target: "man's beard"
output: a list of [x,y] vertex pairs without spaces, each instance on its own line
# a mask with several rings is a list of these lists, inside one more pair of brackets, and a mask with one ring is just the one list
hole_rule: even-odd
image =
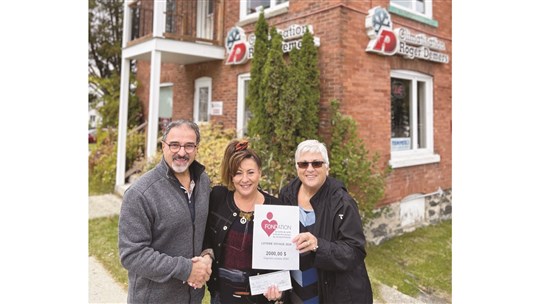
[[[189,157],[180,157],[180,156],[173,159],[172,166],[171,166],[174,172],[179,173],[183,173],[188,169],[189,165]],[[187,161],[188,163],[185,165],[179,166],[181,165],[176,165],[173,161],[177,159],[183,159]]]

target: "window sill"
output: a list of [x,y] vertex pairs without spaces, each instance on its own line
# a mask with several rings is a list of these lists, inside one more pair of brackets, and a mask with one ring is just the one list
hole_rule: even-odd
[[434,27],[438,27],[438,21],[431,19],[419,14],[411,12],[395,6],[391,5],[390,5],[388,9],[388,12],[393,13],[400,16],[414,20],[431,26]]
[[391,156],[391,160],[389,160],[389,165],[393,168],[397,168],[413,166],[440,162],[440,155],[436,154],[427,154],[413,155],[410,154],[406,155],[397,155],[399,156],[393,155]]
[[[287,13],[289,9],[288,3],[287,1],[287,5],[286,5],[272,9],[267,9],[264,14],[266,19],[279,15]],[[254,13],[244,17],[235,24],[238,26],[244,26],[244,25],[253,23],[257,21],[259,17],[259,13]]]

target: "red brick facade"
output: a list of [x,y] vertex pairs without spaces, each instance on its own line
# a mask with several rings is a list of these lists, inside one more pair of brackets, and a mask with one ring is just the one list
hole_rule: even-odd
[[[327,138],[329,134],[328,122],[330,101],[335,98],[341,101],[341,111],[351,116],[357,121],[359,134],[364,140],[369,150],[381,154],[380,166],[384,166],[390,159],[390,140],[391,136],[390,113],[390,71],[396,69],[403,69],[433,76],[433,127],[434,153],[440,155],[440,162],[394,169],[387,179],[385,196],[381,204],[396,202],[413,193],[427,193],[435,191],[440,187],[444,190],[452,188],[452,54],[451,1],[433,1],[433,19],[439,23],[436,27],[391,13],[394,27],[405,27],[416,33],[423,33],[444,42],[446,49],[442,52],[450,57],[449,63],[440,63],[416,59],[406,59],[397,54],[393,56],[382,56],[365,51],[369,41],[365,26],[365,19],[370,9],[378,5],[384,8],[389,7],[389,1],[298,1],[290,0],[288,12],[268,19],[268,25],[283,29],[292,24],[312,24],[315,36],[320,37],[319,58],[321,96],[320,105],[320,133]],[[223,115],[210,118],[215,123],[221,123],[230,128],[236,128],[237,84],[237,75],[249,72],[249,62],[242,65],[226,65],[221,61],[181,66],[167,63],[162,66],[161,83],[173,82],[173,118],[193,118],[194,89],[195,79],[206,76],[212,78],[212,101],[223,101]],[[149,63],[140,61],[138,65],[138,94],[145,103],[145,116],[147,116],[149,73]],[[225,33],[239,22],[239,1],[224,0],[225,4],[224,26]],[[255,23],[241,25],[247,35],[253,32]]]

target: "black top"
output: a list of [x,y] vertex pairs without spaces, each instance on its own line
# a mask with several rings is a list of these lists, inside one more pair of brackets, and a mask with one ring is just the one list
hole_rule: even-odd
[[[240,209],[235,205],[233,197],[234,193],[223,186],[215,186],[210,195],[210,200],[208,217],[203,248],[212,248],[214,252],[214,261],[212,265],[212,273],[210,279],[207,283],[209,291],[212,294],[219,289],[218,281],[219,279],[219,268],[224,267],[223,262],[224,261],[223,252],[224,243],[234,221],[238,223],[240,216]],[[282,205],[283,203],[275,197],[259,190],[263,194],[265,199],[264,204],[275,205]],[[252,270],[246,271],[251,275],[273,272],[273,270]],[[262,295],[254,297],[257,303],[266,303],[266,298]]]
[[[362,222],[356,202],[348,193],[342,182],[332,177],[328,177],[316,194],[312,197],[310,201],[316,215],[316,221],[311,232],[318,240],[318,248],[314,256],[313,265],[317,268],[318,280],[318,291],[320,303],[373,303],[371,286],[364,261],[366,254]],[[301,181],[296,178],[281,190],[279,197],[286,205],[298,205],[297,199]]]

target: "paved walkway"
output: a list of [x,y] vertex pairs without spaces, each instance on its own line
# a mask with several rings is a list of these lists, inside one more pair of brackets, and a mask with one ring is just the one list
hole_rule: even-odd
[[[109,272],[107,271],[97,259],[92,256],[89,256],[89,303],[127,303],[127,293],[121,285],[113,279]],[[111,194],[100,196],[89,196],[89,218],[104,217],[120,213],[121,199],[119,196]]]
[[[103,266],[95,258],[90,256],[89,259],[89,303],[126,303],[127,297],[127,293],[121,285],[115,281]],[[120,210],[121,199],[118,195],[111,194],[89,197],[89,218],[103,217],[118,214]],[[385,285],[381,285],[379,294],[382,298],[381,301],[375,301],[374,304],[415,304],[436,303],[431,298],[425,302],[419,299],[414,298],[401,293],[395,289]]]
[[127,293],[120,284],[115,281],[109,273],[98,260],[91,256],[89,258],[89,303],[126,303],[127,297]]

